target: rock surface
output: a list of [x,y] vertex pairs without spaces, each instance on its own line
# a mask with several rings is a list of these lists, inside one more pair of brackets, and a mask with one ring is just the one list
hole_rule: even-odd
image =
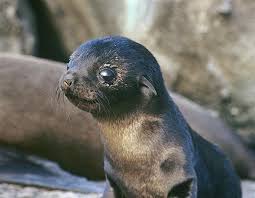
[[0,51],[5,52],[11,52],[21,54],[36,54],[36,34],[35,23],[33,13],[28,4],[26,0],[0,0]]
[[[40,188],[32,187],[26,187],[18,185],[10,184],[2,183],[4,184],[0,184],[0,198],[35,198],[33,197],[42,198],[98,198],[102,195],[99,193],[85,194],[81,193],[65,191],[53,190],[49,190]],[[255,192],[255,182],[248,181],[244,181],[243,183],[242,181],[243,194],[243,198],[254,198]]]
[[76,0],[72,1],[64,0],[44,0],[49,10],[50,15],[55,24],[69,55],[80,43],[88,39],[108,34],[120,34],[128,36],[146,45],[156,56],[162,66],[168,86],[197,102],[219,111],[224,118],[236,128],[248,143],[255,144],[255,80],[254,76],[255,72],[255,53],[254,49],[255,41],[254,11],[255,1],[249,0],[206,0],[202,2],[198,0],[187,1],[183,0],[174,0],[170,1],[160,0],[143,0],[139,1],[131,0],[112,0],[105,2],[98,0]]
[[244,181],[242,182],[243,198],[254,198],[255,196],[255,182],[253,181],[254,182],[250,181]]
[[0,184],[0,198],[48,198],[100,198],[101,194],[97,193],[84,194],[76,192],[72,192],[55,190],[49,190],[40,188],[32,187],[28,187],[12,184]]
[[0,183],[12,183],[24,185],[29,186],[34,186],[41,187],[53,190],[58,189],[58,190],[73,191],[85,193],[102,193],[105,185],[104,182],[88,180],[86,178],[77,176],[70,173],[64,170],[55,162],[51,161],[32,155],[13,149],[0,146]]

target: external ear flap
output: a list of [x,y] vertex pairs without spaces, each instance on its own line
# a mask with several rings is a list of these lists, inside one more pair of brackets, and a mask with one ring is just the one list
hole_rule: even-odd
[[153,85],[143,76],[141,76],[139,82],[142,93],[147,96],[154,96],[152,95],[156,96],[157,94],[157,93]]

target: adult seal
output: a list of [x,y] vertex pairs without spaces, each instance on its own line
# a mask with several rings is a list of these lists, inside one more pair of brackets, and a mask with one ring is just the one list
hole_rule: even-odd
[[101,139],[104,146],[104,168],[108,184],[103,197],[179,197],[197,197],[201,198],[208,197],[237,198],[241,197],[241,193],[239,180],[233,169],[231,164],[222,152],[215,146],[204,139],[191,129],[171,98],[164,84],[159,65],[154,57],[144,46],[124,37],[114,36],[89,41],[82,45],[73,53],[67,66],[67,71],[60,80],[61,87],[67,98],[77,107],[92,114],[98,122],[101,129]]

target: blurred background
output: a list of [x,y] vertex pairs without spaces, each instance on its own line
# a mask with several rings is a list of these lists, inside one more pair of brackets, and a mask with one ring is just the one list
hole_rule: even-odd
[[249,0],[124,0],[0,0],[0,52],[30,55],[62,62],[67,62],[70,55],[74,49],[87,40],[106,35],[121,35],[126,36],[145,45],[155,56],[161,66],[166,84],[170,89],[185,96],[195,102],[209,109],[215,110],[231,127],[235,129],[248,146],[255,149],[255,11],[255,0]]
[[231,126],[235,128],[249,145],[255,147],[255,36],[255,0],[194,0],[190,1],[184,0],[90,0],[0,0],[0,51],[31,55],[63,62],[67,61],[69,56],[74,49],[86,40],[105,35],[123,35],[142,43],[155,55],[162,68],[165,78],[168,87],[202,105],[217,111]]

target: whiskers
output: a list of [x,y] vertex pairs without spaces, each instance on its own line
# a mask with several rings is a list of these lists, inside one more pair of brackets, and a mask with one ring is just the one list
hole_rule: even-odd
[[64,94],[61,89],[61,85],[63,78],[64,75],[62,75],[58,82],[57,86],[56,84],[55,93],[55,98],[54,98],[56,103],[59,104],[60,104],[60,101],[61,99],[64,104],[64,97],[65,99]]
[[61,79],[60,79],[58,84],[57,85],[55,89],[55,94],[52,95],[54,95],[53,100],[53,105],[54,103],[53,107],[55,111],[61,111],[61,114],[65,115],[66,119],[66,121],[70,120],[71,118],[70,114],[74,111],[73,109],[69,108],[67,108],[67,104],[68,102],[62,90],[61,91],[61,87],[60,85]]
[[58,105],[60,103],[60,99],[62,99],[63,102],[64,100],[64,95],[61,89],[59,83],[56,87],[55,92],[55,100],[57,103]]
[[97,91],[97,100],[99,107],[99,113],[102,114],[100,113],[104,114],[109,117],[109,116],[114,112],[110,111],[110,104],[109,100],[101,91]]

